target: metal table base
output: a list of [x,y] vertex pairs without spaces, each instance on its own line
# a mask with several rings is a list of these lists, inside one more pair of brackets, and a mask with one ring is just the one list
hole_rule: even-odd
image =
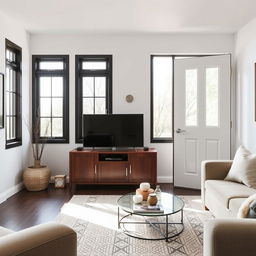
[[[181,217],[181,221],[179,222],[169,222],[169,215],[174,215],[172,214],[165,215],[159,216],[146,216],[142,214],[138,214],[130,213],[120,218],[120,210],[118,206],[118,228],[121,228],[125,234],[131,237],[146,240],[165,240],[167,243],[169,239],[170,239],[177,236],[182,233],[184,229],[183,220],[183,209],[180,210]],[[149,225],[155,229],[159,233],[161,237],[157,238],[147,238],[142,236],[141,234],[130,231],[125,228],[125,224],[128,224]],[[133,215],[137,216],[144,217],[144,221],[133,221],[129,222],[125,221],[125,219]],[[171,226],[172,225],[181,225],[181,229],[176,232],[171,234],[170,236],[169,231],[169,226]],[[166,222],[152,222],[146,217],[165,217]],[[164,232],[158,227],[157,226],[159,225],[165,225],[165,232]]]

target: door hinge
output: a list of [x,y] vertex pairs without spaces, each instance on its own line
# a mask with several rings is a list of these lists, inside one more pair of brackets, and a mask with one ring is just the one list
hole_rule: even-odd
[[230,128],[232,128],[232,121],[230,121]]

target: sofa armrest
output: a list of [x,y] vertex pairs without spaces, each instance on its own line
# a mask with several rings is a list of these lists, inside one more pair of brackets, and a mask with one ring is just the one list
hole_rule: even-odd
[[1,256],[17,256],[15,255],[24,256],[54,256],[58,255],[67,256],[77,256],[77,239],[75,231],[67,226],[61,224],[55,223],[48,223],[29,228],[15,233],[10,234],[0,238],[0,251]]
[[204,229],[204,256],[225,256],[229,255],[236,256],[246,255],[247,256],[251,256],[255,255],[256,233],[256,219],[213,219],[206,223]]
[[202,161],[201,166],[201,193],[203,204],[204,206],[205,204],[205,181],[211,179],[220,180],[224,180],[230,169],[233,161],[231,160],[205,160],[207,161]]

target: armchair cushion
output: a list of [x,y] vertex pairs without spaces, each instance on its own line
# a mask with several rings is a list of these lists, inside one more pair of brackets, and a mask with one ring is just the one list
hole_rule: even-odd
[[225,180],[230,181],[232,181],[242,183],[249,187],[254,188],[256,188],[256,154],[253,154],[242,146],[240,146],[237,151],[235,155],[233,163],[229,172],[225,179]]

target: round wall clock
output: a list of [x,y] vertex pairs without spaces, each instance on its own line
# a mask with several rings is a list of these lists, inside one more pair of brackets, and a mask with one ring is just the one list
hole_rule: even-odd
[[126,97],[126,101],[129,103],[133,102],[134,98],[132,95],[127,95]]

